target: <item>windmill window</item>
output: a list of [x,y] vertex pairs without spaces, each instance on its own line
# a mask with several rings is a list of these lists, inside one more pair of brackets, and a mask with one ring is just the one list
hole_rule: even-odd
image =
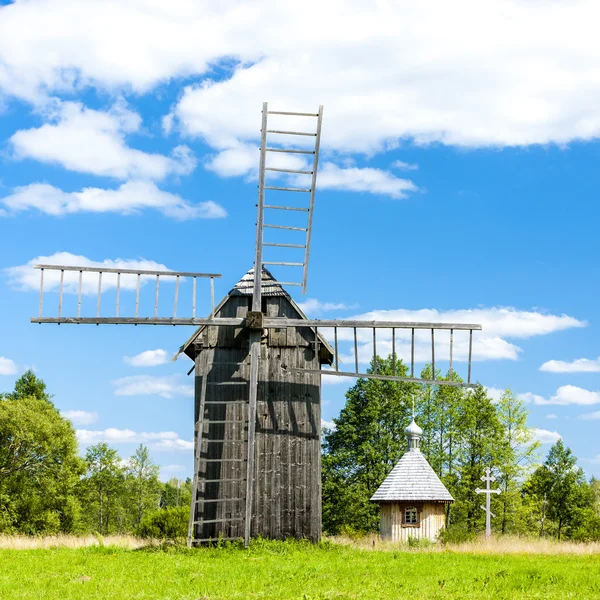
[[418,524],[418,512],[416,507],[411,506],[405,508],[404,517],[404,523],[410,525],[414,525]]

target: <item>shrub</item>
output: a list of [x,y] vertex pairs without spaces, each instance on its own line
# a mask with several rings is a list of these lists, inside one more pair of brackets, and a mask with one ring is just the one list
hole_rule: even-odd
[[185,507],[171,507],[147,513],[140,524],[137,532],[141,537],[159,539],[178,539],[187,537],[189,517],[189,508]]
[[407,542],[409,547],[414,549],[423,548],[430,548],[433,544],[433,542],[427,538],[420,538],[409,536]]
[[443,527],[438,536],[439,541],[443,544],[451,543],[456,544],[472,541],[477,537],[474,532],[465,526],[457,525],[447,529]]

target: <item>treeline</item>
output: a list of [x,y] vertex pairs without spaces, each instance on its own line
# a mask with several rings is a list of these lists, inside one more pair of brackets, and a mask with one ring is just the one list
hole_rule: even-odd
[[43,381],[29,370],[18,379],[12,392],[0,394],[0,533],[44,534],[97,532],[101,534],[134,533],[150,536],[183,536],[187,534],[187,520],[191,498],[191,482],[173,479],[166,483],[159,481],[159,468],[153,463],[147,447],[140,445],[132,456],[124,460],[115,449],[102,442],[87,448],[85,456],[81,458],[75,431],[70,421],[64,418],[55,407]]
[[[409,383],[359,379],[346,395],[346,404],[333,428],[323,433],[323,526],[328,533],[377,531],[379,526],[378,506],[371,503],[369,499],[407,449],[404,428],[410,423],[414,398],[417,422],[424,431],[420,449],[455,499],[455,504],[448,505],[446,539],[460,541],[473,536],[485,529],[484,497],[475,493],[476,487],[484,487],[481,478],[486,467],[492,467],[501,494],[492,496],[492,528],[496,533],[543,536],[585,541],[600,540],[600,479],[587,480],[572,453],[559,439],[544,459],[540,453],[540,444],[534,440],[534,431],[527,425],[528,412],[523,402],[508,390],[497,403],[488,396],[484,387],[480,385],[473,389],[445,386],[421,386]],[[392,357],[384,359],[377,357],[377,373],[389,375],[393,373]],[[408,368],[400,361],[396,362],[396,374],[408,377]],[[424,379],[432,379],[431,367],[427,366],[421,374]],[[441,380],[444,375],[436,370],[436,379]],[[453,381],[460,381],[454,372]]]

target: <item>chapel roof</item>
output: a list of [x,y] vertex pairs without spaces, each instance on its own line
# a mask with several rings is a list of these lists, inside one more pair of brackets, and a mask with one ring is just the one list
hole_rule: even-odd
[[418,440],[422,433],[422,429],[418,426],[413,418],[411,424],[405,429],[409,442],[416,439],[416,445],[410,447],[377,490],[370,500],[374,502],[411,502],[424,501],[448,503],[453,502],[453,498],[421,452],[418,446]]

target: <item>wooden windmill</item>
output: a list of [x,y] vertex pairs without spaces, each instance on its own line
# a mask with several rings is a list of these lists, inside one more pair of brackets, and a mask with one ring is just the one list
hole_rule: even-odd
[[[193,492],[189,530],[189,545],[197,544],[221,538],[250,540],[256,534],[271,538],[300,537],[318,541],[321,530],[320,448],[321,366],[330,365],[329,374],[337,376],[471,387],[472,332],[482,327],[474,324],[307,319],[283,286],[300,286],[304,294],[306,288],[323,111],[321,106],[316,113],[271,111],[263,103],[258,184],[258,213],[254,266],[216,307],[214,300],[214,280],[222,275],[209,273],[98,268],[57,265],[35,265],[41,274],[39,315],[30,320],[35,323],[191,325],[200,327],[180,350],[195,362],[195,439]],[[466,383],[435,379],[435,334],[442,329],[449,333],[449,366],[452,374],[455,332],[468,332],[468,373]],[[376,360],[372,373],[360,372],[359,340],[372,342],[373,357],[377,355],[377,335],[383,331],[395,357],[398,343],[410,360],[410,376],[378,374]],[[431,332],[432,380],[415,377],[415,332]],[[43,316],[44,272],[53,274],[58,292],[58,316]],[[82,316],[82,288],[90,273],[97,274],[96,316]],[[207,318],[196,317],[197,281],[210,281],[211,311]],[[166,317],[159,308],[159,283],[174,280],[173,315]],[[296,268],[302,272],[299,281],[278,282],[264,266]],[[178,316],[180,284],[191,281],[191,316]],[[353,369],[339,370],[338,342],[353,342]],[[142,316],[141,287],[150,280],[154,282],[153,315]],[[109,284],[116,290],[115,316],[105,316],[107,308],[101,306],[102,286]],[[267,128],[270,115],[275,119],[315,124],[299,131]],[[63,316],[63,293],[67,284],[77,295],[76,316]],[[274,252],[300,252],[300,260],[265,260],[263,254],[267,247]],[[290,220],[277,224],[265,221],[265,214],[305,216],[303,224]],[[265,204],[265,194],[285,194],[290,200],[280,204]],[[135,290],[135,301],[121,302],[122,290]],[[288,238],[265,238],[266,229],[283,236],[301,236],[301,240]],[[298,162],[270,162],[275,155]],[[277,143],[281,139],[293,139],[295,144]],[[309,197],[304,204],[291,199]],[[268,183],[267,175],[280,178]]]

